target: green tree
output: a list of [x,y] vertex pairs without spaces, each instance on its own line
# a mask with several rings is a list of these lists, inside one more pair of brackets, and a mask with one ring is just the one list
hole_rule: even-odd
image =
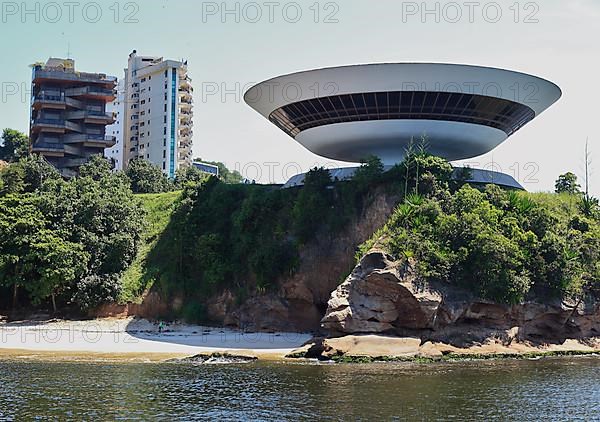
[[33,304],[39,304],[50,297],[52,301],[53,311],[57,312],[56,296],[78,281],[85,272],[89,256],[83,249],[82,245],[64,240],[49,230],[41,230],[30,243],[28,252],[24,259],[23,269],[31,280],[26,286]]
[[122,286],[118,274],[102,275],[97,275],[93,274],[82,278],[77,284],[72,299],[78,306],[81,310],[86,311],[104,303],[113,302],[117,301],[122,290]]
[[302,187],[292,210],[293,225],[295,233],[297,234],[301,241],[306,241],[311,238],[318,229],[327,223],[327,218],[331,204],[331,193],[328,188],[332,183],[329,171],[323,168],[315,168],[305,174],[304,184]]
[[160,168],[154,165],[148,161],[143,159],[135,159],[130,162],[125,173],[129,179],[131,184],[131,188],[134,193],[159,193],[169,191],[173,189],[173,184],[163,172]]
[[47,160],[40,155],[36,154],[32,154],[21,159],[17,164],[23,166],[24,174],[25,192],[33,192],[37,190],[46,182],[50,180],[57,180],[61,178],[60,174],[56,169],[56,168],[46,161]]
[[135,257],[144,225],[144,215],[143,210],[130,189],[128,179],[118,174],[108,172],[97,181],[90,176],[78,177],[68,181],[56,180],[45,184],[40,192],[40,208],[49,221],[50,228],[66,235],[65,239],[83,245],[84,249],[90,256],[88,267],[88,274],[106,274],[122,272]]
[[20,193],[25,190],[25,172],[23,167],[17,163],[13,163],[3,168],[0,172],[0,185],[1,189],[0,194],[3,195]]
[[31,195],[24,196],[11,194],[0,198],[0,283],[5,286],[13,288],[13,308],[17,305],[19,287],[26,286],[35,281],[29,278],[26,265],[31,249],[31,244],[35,242],[44,227],[46,222],[38,207],[37,198]]
[[89,161],[80,167],[79,174],[80,177],[89,177],[94,180],[98,181],[108,176],[112,173],[112,167],[110,161],[105,158],[101,155],[95,155],[90,157]]
[[362,191],[371,187],[380,182],[384,171],[384,167],[379,157],[374,156],[370,156],[362,161],[361,160],[361,165],[352,178],[357,184],[358,189]]
[[555,183],[555,189],[556,193],[561,193],[576,194],[581,193],[580,186],[577,182],[577,176],[571,172],[566,173],[559,176]]
[[13,129],[7,128],[3,130],[2,137],[2,146],[0,146],[0,160],[14,162],[28,155],[29,151],[29,138],[25,134]]
[[5,194],[10,193],[21,193],[23,192],[30,193],[34,192],[42,186],[46,181],[60,179],[61,177],[58,171],[41,156],[37,154],[31,154],[22,158],[17,162],[12,163],[5,168],[0,173],[0,178],[2,182],[2,187],[1,192]]
[[196,185],[206,180],[210,176],[193,166],[180,169],[176,172],[175,184],[179,189],[183,189],[187,184]]

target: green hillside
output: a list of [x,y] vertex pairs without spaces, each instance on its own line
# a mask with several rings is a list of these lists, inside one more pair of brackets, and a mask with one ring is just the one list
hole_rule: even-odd
[[147,224],[138,256],[124,274],[121,301],[137,301],[145,290],[152,287],[166,298],[179,295],[189,304],[183,311],[190,319],[202,319],[202,304],[205,299],[226,288],[234,292],[241,304],[248,297],[262,294],[276,287],[278,279],[295,273],[302,248],[318,236],[333,237],[355,217],[378,189],[397,192],[412,191],[396,209],[387,224],[359,249],[359,257],[376,244],[400,259],[414,259],[422,279],[442,281],[467,288],[482,297],[502,303],[516,303],[532,298],[544,300],[564,296],[578,297],[597,292],[600,273],[600,224],[597,212],[584,212],[581,194],[530,193],[504,190],[496,186],[472,187],[451,179],[452,168],[444,161],[430,156],[412,157],[415,163],[383,173],[376,162],[365,165],[354,180],[349,182],[332,182],[324,170],[315,169],[308,175],[306,187],[288,190],[258,185],[231,185],[212,179],[180,192],[139,196],[147,215]]
[[122,277],[122,290],[118,301],[122,303],[133,302],[138,302],[141,298],[142,293],[148,288],[152,286],[155,280],[150,276],[154,271],[147,267],[147,258],[149,253],[156,245],[159,239],[163,234],[171,219],[171,217],[178,204],[181,197],[181,191],[170,192],[155,194],[140,194],[136,195],[145,211],[146,218],[138,253],[131,265],[127,268]]
[[454,192],[439,190],[429,195],[411,195],[396,209],[387,225],[360,249],[364,252],[376,244],[400,259],[415,259],[419,275],[426,280],[445,282],[466,288],[483,298],[502,303],[519,303],[527,299],[548,299],[560,297],[580,297],[600,293],[600,220],[596,209],[590,212],[582,205],[583,197],[579,194],[558,194],[505,191],[491,184],[480,190],[465,185]]
[[[240,301],[252,294],[264,293],[275,287],[279,278],[294,273],[298,265],[301,249],[319,235],[334,236],[352,220],[372,197],[369,193],[373,188],[382,184],[380,164],[376,164],[375,177],[368,172],[372,170],[368,165],[352,182],[334,183],[325,169],[315,169],[310,172],[303,188],[282,190],[278,187],[259,185],[227,184],[213,178],[194,186],[190,186],[182,192],[139,196],[148,216],[148,223],[137,258],[123,276],[122,302],[139,300],[140,294],[151,287],[165,298],[184,297],[190,305],[185,312],[188,317],[201,318],[202,312],[198,304],[208,297],[226,288],[235,292]],[[389,189],[399,188],[397,184],[388,184]]]

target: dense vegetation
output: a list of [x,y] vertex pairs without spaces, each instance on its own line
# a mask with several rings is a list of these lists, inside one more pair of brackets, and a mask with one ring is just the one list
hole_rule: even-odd
[[26,156],[4,168],[0,174],[0,286],[11,290],[13,306],[21,303],[43,304],[50,299],[54,309],[73,303],[81,309],[87,309],[101,302],[118,297],[120,289],[119,274],[125,270],[136,255],[144,222],[143,211],[131,192],[129,180],[121,174],[112,173],[108,162],[98,156],[82,167],[80,177],[66,181],[44,160],[37,155]]
[[570,296],[582,299],[586,294],[600,294],[600,213],[597,200],[581,190],[576,177],[568,172],[556,181],[556,194],[534,194],[503,190],[495,186],[472,187],[464,183],[469,171],[457,174],[445,160],[428,155],[423,145],[408,150],[406,160],[385,173],[379,159],[369,158],[350,181],[333,182],[328,171],[316,168],[307,174],[303,188],[283,190],[273,186],[225,183],[242,179],[237,173],[221,170],[222,181],[193,169],[180,170],[174,180],[168,179],[160,169],[143,160],[133,162],[126,173],[111,171],[109,162],[97,156],[81,168],[79,177],[66,181],[40,157],[28,153],[21,134],[6,129],[0,153],[8,163],[0,167],[0,294],[0,306],[28,304],[58,307],[73,306],[83,311],[107,301],[135,302],[152,286],[165,297],[185,297],[182,316],[195,320],[203,318],[202,302],[227,287],[241,300],[276,286],[279,279],[297,270],[301,248],[323,236],[333,237],[357,218],[374,196],[386,190],[403,199],[384,228],[360,249],[359,256],[376,243],[400,259],[414,260],[421,278],[465,287],[481,297],[504,303],[516,303],[526,299]]
[[373,185],[381,183],[381,163],[366,164],[353,182],[334,184],[327,170],[315,169],[308,173],[304,188],[283,190],[276,187],[257,185],[227,184],[213,177],[197,185],[188,185],[174,206],[175,210],[166,229],[155,242],[136,270],[137,284],[132,282],[135,291],[142,291],[151,284],[166,297],[178,294],[185,297],[189,304],[183,311],[185,317],[197,319],[202,316],[201,301],[226,287],[235,292],[240,300],[250,293],[263,292],[274,286],[279,277],[295,272],[298,264],[300,247],[321,235],[333,236],[349,223],[361,210]]
[[55,169],[39,156],[29,153],[29,142],[26,135],[11,129],[4,129],[0,148],[0,268],[0,306],[37,305],[51,304],[54,309],[68,307],[84,311],[105,302],[134,299],[141,293],[132,288],[131,277],[140,264],[136,260],[140,247],[143,252],[152,245],[152,236],[166,227],[166,221],[155,221],[152,205],[145,208],[147,195],[134,196],[133,190],[140,192],[168,192],[165,196],[176,198],[181,194],[173,190],[201,182],[206,176],[194,167],[178,172],[175,180],[169,180],[158,168],[143,160],[136,160],[126,173],[113,171],[109,161],[97,156],[81,167],[79,177],[65,181]]
[[[168,192],[183,189],[188,183],[195,184],[199,183],[208,177],[207,175],[193,166],[178,170],[174,179],[168,178],[159,167],[143,159],[136,159],[130,163],[125,173],[131,182],[131,187],[134,193],[139,193],[143,194]],[[219,169],[219,179],[228,184],[236,184],[242,182],[242,176],[236,171],[229,171],[222,162],[208,162],[206,163],[216,165]]]
[[362,254],[376,243],[401,259],[415,259],[419,275],[424,279],[445,282],[466,288],[481,297],[502,303],[518,303],[528,298],[548,298],[569,296],[582,299],[586,294],[600,294],[600,214],[596,200],[578,191],[578,185],[572,175],[568,174],[557,181],[557,194],[534,194],[504,190],[494,185],[479,189],[467,185],[454,187],[448,184],[450,170],[438,159],[421,153],[408,158],[415,170],[420,165],[421,176],[416,179],[413,191],[397,208],[386,226],[361,248]]

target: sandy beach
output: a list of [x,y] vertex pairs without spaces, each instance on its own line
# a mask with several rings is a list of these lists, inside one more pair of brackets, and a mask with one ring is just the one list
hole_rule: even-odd
[[281,358],[310,339],[311,334],[289,333],[250,333],[227,329],[175,323],[166,325],[163,332],[159,333],[158,324],[143,319],[127,318],[121,319],[108,318],[85,321],[66,321],[62,320],[42,321],[20,321],[0,324],[0,357],[22,353],[49,353],[55,355],[68,355],[79,356],[91,353],[109,357],[128,356],[146,357],[151,360],[173,357],[181,357],[204,353],[223,352],[268,358]]

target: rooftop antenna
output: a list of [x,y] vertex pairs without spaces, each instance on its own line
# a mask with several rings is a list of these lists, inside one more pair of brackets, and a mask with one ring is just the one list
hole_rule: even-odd
[[70,46],[70,42],[68,42],[67,58],[68,59],[72,58],[70,57],[71,53]]

